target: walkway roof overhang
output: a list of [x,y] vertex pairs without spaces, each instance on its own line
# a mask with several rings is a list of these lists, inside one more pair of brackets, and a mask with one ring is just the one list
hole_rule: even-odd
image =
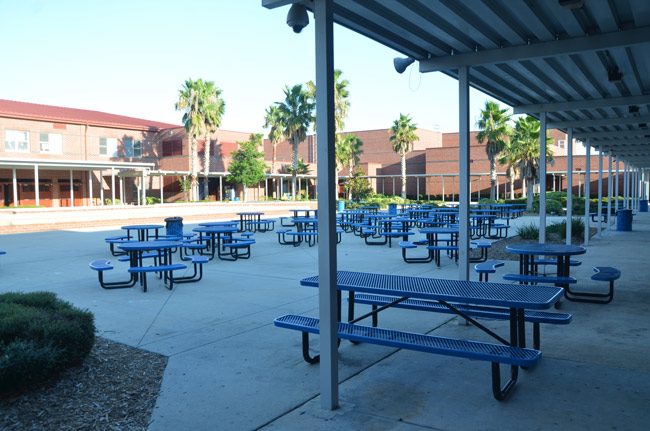
[[0,158],[0,167],[5,168],[33,168],[36,166],[43,169],[65,170],[69,169],[86,170],[107,170],[111,169],[124,170],[128,169],[135,170],[148,170],[153,169],[155,163],[135,162],[92,161],[86,160],[67,160],[45,159],[22,159]]
[[[515,114],[528,113],[535,116],[546,111],[548,126],[565,130],[572,126],[575,138],[586,139],[592,134],[605,132],[612,142],[625,137],[620,142],[650,146],[650,138],[645,137],[650,119],[650,2],[646,0],[476,0],[467,1],[446,0],[333,0],[335,22],[418,61],[421,72],[439,71],[457,79],[459,66],[469,66],[471,86],[513,107]],[[261,0],[265,7],[272,8],[298,2],[313,10],[313,1]],[[619,155],[638,167],[649,167],[647,159],[617,150]]]

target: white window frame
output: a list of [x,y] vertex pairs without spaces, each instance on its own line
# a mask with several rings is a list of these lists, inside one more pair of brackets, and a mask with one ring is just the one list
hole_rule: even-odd
[[[99,155],[109,157],[114,157],[112,158],[118,157],[117,150],[117,138],[101,137],[99,139]],[[103,149],[102,146],[102,141],[104,141]]]
[[[5,152],[13,152],[28,153],[30,149],[29,141],[30,135],[28,131],[5,129]],[[19,138],[19,134],[23,134],[23,139]]]
[[62,134],[39,132],[39,147],[41,153],[56,154],[62,154]]
[[133,143],[133,157],[136,158],[142,158],[142,141],[138,140],[134,140]]

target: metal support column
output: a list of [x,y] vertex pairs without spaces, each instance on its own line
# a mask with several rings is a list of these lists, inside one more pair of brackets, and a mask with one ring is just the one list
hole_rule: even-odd
[[125,198],[125,194],[124,179],[123,175],[119,175],[119,181],[120,199],[121,205],[124,205],[126,203]]
[[627,162],[623,160],[623,208],[629,208],[627,202],[627,194],[628,190],[629,178],[627,168]]
[[459,238],[458,242],[459,260],[459,280],[469,280],[469,226],[470,182],[470,164],[469,159],[470,153],[469,130],[469,68],[466,66],[461,66],[458,71],[459,95]]
[[[141,181],[141,192],[142,194],[141,199],[141,203],[143,206],[146,205],[146,173],[144,169],[142,170]],[[207,181],[207,177],[205,180]]]
[[115,205],[116,196],[115,195],[115,169],[113,168],[111,168],[111,189],[112,201],[112,205]]
[[19,205],[18,195],[17,178],[17,173],[15,168],[13,168],[12,171],[12,176],[13,196],[13,200],[14,208],[17,208]]
[[608,156],[608,183],[607,181],[608,189],[608,195],[607,212],[608,216],[607,221],[607,229],[609,230],[612,224],[613,219],[612,214],[612,175],[612,157],[611,152]]
[[445,178],[444,175],[441,176],[442,180],[442,198],[443,204],[445,201],[445,181],[444,183]]
[[74,189],[73,184],[74,186],[73,179],[73,171],[71,170],[69,171],[70,191],[70,207],[74,207]]
[[336,192],[333,178],[336,169],[335,156],[334,87],[333,22],[333,0],[316,0],[314,5],[316,62],[316,79],[317,143],[317,155],[318,161],[317,174],[319,191],[318,204],[318,220],[320,240],[318,244],[319,262],[320,367],[321,406],[325,409],[336,409],[339,403],[338,396],[337,303],[337,291],[336,276],[337,266],[336,243]]
[[36,206],[40,206],[40,192],[39,173],[39,169],[37,164],[35,164],[34,167],[34,177],[35,197],[35,204]]
[[159,179],[160,197],[160,203],[163,204],[164,202],[164,176],[160,174]]
[[539,173],[539,243],[545,243],[546,221],[546,149],[547,145],[546,141],[547,139],[546,112],[540,112],[540,150]]
[[89,194],[88,192],[89,198],[89,206],[93,206],[94,205],[93,198],[93,182],[92,184],[93,171],[87,171],[88,179],[88,188]]
[[573,201],[572,197],[573,181],[573,129],[568,127],[567,134],[567,196],[566,227],[566,244],[569,245],[572,243],[572,237]]
[[585,210],[584,225],[585,229],[584,234],[584,240],[583,244],[587,246],[589,242],[590,224],[590,196],[591,162],[591,146],[589,140],[585,141],[586,151],[586,155],[585,178],[585,190],[584,194],[585,202]]
[[615,194],[616,198],[615,203],[615,209],[618,210],[619,206],[619,160],[617,156],[616,158],[615,171]]
[[103,172],[104,171],[100,170],[99,175],[99,180],[100,186],[99,184],[100,196],[100,205],[103,206],[104,206],[104,197],[103,176]]
[[598,237],[601,237],[602,231],[602,181],[603,163],[603,159],[602,144],[598,148],[599,153],[598,164],[598,195],[597,214],[598,212],[597,221],[598,219],[597,226],[597,233]]

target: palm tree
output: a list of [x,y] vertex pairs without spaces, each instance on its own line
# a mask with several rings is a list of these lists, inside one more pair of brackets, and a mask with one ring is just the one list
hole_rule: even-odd
[[393,150],[401,156],[401,176],[402,182],[401,197],[406,200],[406,154],[412,150],[413,144],[419,138],[415,131],[417,127],[409,116],[400,113],[399,119],[395,120],[391,128],[392,135],[390,136],[390,140]]
[[284,102],[275,102],[278,108],[282,119],[282,125],[284,125],[283,136],[291,142],[292,148],[292,198],[296,200],[296,179],[298,159],[298,144],[305,139],[307,131],[315,118],[313,117],[314,105],[300,83],[290,88],[286,85],[284,90],[285,98]]
[[[347,117],[350,105],[349,98],[349,90],[347,89],[349,85],[349,81],[346,79],[341,80],[342,71],[338,69],[334,69],[334,101],[335,113],[334,111],[336,133],[340,132],[344,129],[345,121]],[[315,100],[316,88],[313,81],[308,81],[306,84],[307,89],[306,90],[313,103]]]
[[278,105],[270,105],[265,112],[265,121],[264,128],[270,128],[268,136],[272,146],[272,158],[270,170],[271,174],[275,173],[275,169],[277,149],[277,145],[283,138],[283,134],[285,127],[283,123],[283,119],[280,111]]
[[179,99],[175,106],[175,109],[183,112],[182,121],[185,129],[189,136],[190,144],[190,200],[195,201],[197,194],[197,175],[198,169],[197,138],[200,134],[204,123],[201,111],[201,94],[200,90],[201,84],[201,80],[194,81],[191,79],[187,79],[179,91]]
[[221,89],[215,86],[214,82],[210,81],[204,81],[201,88],[201,109],[204,123],[203,128],[205,140],[204,159],[204,195],[207,199],[209,192],[209,182],[208,178],[210,166],[210,137],[217,131],[221,124],[221,121],[225,111],[225,103],[221,96]]
[[[339,134],[344,128],[350,105],[349,98],[350,94],[348,89],[349,81],[345,79],[341,79],[342,71],[338,69],[334,69],[334,108],[336,143],[336,154],[343,150],[339,150],[341,137]],[[316,88],[313,81],[307,81],[306,86],[310,99],[315,103]],[[347,161],[340,163],[337,158],[337,170],[335,174],[335,185],[337,197],[338,197],[338,173]]]
[[[532,210],[533,196],[532,186],[539,174],[540,148],[540,124],[538,120],[531,116],[527,116],[518,119],[516,123],[513,137],[514,153],[513,160],[517,161],[522,179],[524,179],[526,184],[527,206],[528,211]],[[549,144],[546,149],[547,160],[552,161],[553,154]],[[547,143],[552,143],[551,139],[547,137]]]
[[[336,180],[336,184],[338,184],[338,173],[347,163],[348,171],[348,178],[351,178],[354,168],[360,161],[360,156],[363,152],[363,143],[361,139],[355,135],[349,134],[339,138],[336,144],[336,159],[337,165]],[[348,189],[348,199],[351,199],[351,189]]]
[[498,159],[499,164],[506,165],[506,177],[508,178],[510,185],[510,199],[515,199],[514,188],[514,184],[516,177],[519,173],[519,166],[517,158],[517,153],[516,142],[513,140],[511,140],[506,143],[503,150],[500,154],[499,161]]
[[511,117],[507,113],[507,109],[501,109],[497,103],[490,101],[486,101],[485,106],[477,123],[478,127],[482,130],[477,134],[477,139],[479,143],[487,142],[485,149],[490,165],[490,199],[495,201],[496,195],[495,193],[497,176],[496,167],[496,159],[503,150],[511,133],[510,127],[507,123]]

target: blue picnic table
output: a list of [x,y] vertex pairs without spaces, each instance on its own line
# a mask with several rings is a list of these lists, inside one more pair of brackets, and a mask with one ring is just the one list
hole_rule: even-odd
[[[518,367],[534,365],[541,355],[539,351],[526,348],[524,310],[542,310],[550,308],[559,300],[563,293],[563,288],[546,286],[542,287],[511,284],[466,281],[344,271],[338,271],[336,278],[338,294],[338,316],[341,316],[341,291],[348,291],[348,323],[339,323],[338,337],[352,340],[439,354],[488,361],[492,363],[492,387],[495,399],[504,400],[515,385],[518,374]],[[427,334],[416,334],[390,329],[361,326],[356,323],[399,303],[411,299],[436,301],[462,317],[498,341],[498,345],[478,342],[438,337]],[[463,313],[453,304],[473,304],[492,307],[502,307],[510,310],[509,340],[503,337]],[[275,319],[276,326],[303,331],[303,358],[309,362],[317,362],[317,358],[309,355],[309,333],[318,333],[318,319],[289,315]],[[396,299],[387,305],[355,318],[354,313],[354,293],[378,294]],[[510,379],[503,387],[500,383],[499,363],[509,364],[511,368]],[[301,279],[301,286],[319,287],[319,276],[313,276]]]

